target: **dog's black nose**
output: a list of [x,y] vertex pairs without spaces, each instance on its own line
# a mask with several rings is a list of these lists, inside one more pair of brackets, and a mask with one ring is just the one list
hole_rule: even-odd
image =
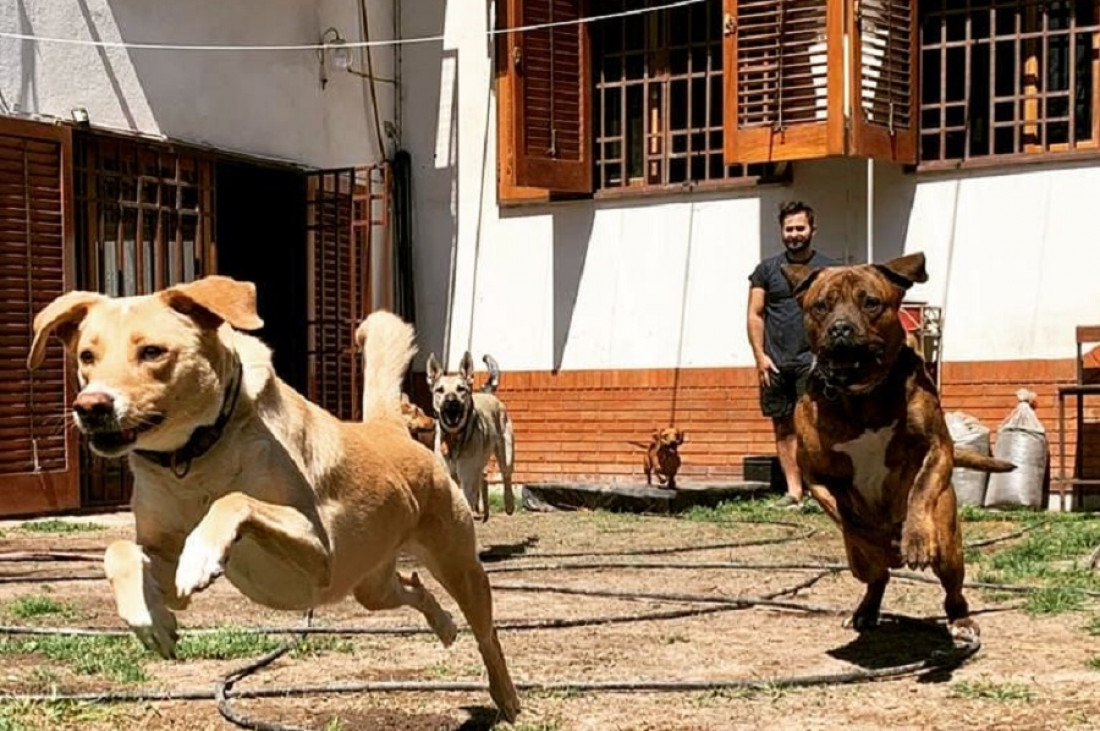
[[830,325],[827,332],[830,338],[834,340],[842,340],[851,339],[855,333],[855,329],[852,323],[846,320],[838,320]]
[[73,411],[83,420],[87,422],[102,421],[114,415],[115,404],[114,399],[111,395],[101,392],[80,393],[73,402]]

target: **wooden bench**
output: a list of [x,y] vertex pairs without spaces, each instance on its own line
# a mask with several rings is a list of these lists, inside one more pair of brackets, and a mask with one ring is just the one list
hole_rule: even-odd
[[[1100,343],[1100,325],[1089,325],[1076,327],[1076,378],[1073,384],[1059,386],[1057,390],[1059,417],[1059,457],[1060,461],[1058,483],[1059,502],[1061,510],[1071,510],[1080,506],[1084,493],[1090,488],[1100,487],[1100,478],[1088,478],[1081,476],[1084,447],[1082,436],[1082,427],[1084,420],[1084,401],[1087,396],[1100,394],[1100,382],[1089,383],[1086,379],[1086,371],[1084,363],[1084,345]],[[1075,399],[1076,407],[1075,411],[1077,443],[1074,474],[1069,476],[1066,469],[1066,400],[1071,397]],[[1067,491],[1070,495],[1070,504],[1065,503]]]

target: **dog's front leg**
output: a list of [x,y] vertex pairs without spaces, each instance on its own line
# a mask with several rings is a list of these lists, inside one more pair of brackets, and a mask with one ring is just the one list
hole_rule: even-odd
[[142,643],[149,649],[166,658],[174,658],[177,639],[177,621],[171,609],[184,609],[190,600],[174,592],[174,578],[176,563],[127,539],[112,542],[104,554],[104,570],[115,597],[118,614],[131,628]]
[[907,499],[907,511],[903,526],[900,546],[902,559],[909,568],[921,569],[938,563],[941,548],[938,544],[934,509],[943,491],[950,488],[951,473],[953,466],[953,443],[936,438],[931,445],[915,478]]
[[227,553],[234,542],[246,531],[279,555],[288,557],[297,564],[305,575],[314,577],[318,586],[328,586],[331,569],[329,548],[322,541],[314,525],[298,509],[260,501],[238,491],[224,496],[213,502],[205,516],[187,537],[179,560],[175,578],[176,590],[181,597],[186,597],[205,588],[223,572]]

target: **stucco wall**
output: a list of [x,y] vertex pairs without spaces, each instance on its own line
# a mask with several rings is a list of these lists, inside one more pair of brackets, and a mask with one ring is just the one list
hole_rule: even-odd
[[[321,89],[316,51],[181,51],[107,48],[4,38],[0,39],[0,112],[69,118],[72,107],[86,107],[93,125],[157,135],[321,167],[375,162],[380,158],[365,82],[358,77],[333,69],[326,89]],[[66,39],[166,44],[253,45],[318,43],[324,29],[334,25],[349,42],[360,39],[357,1],[254,0],[174,2],[160,0],[13,0],[0,4],[0,28],[19,33]],[[367,2],[374,37],[393,36],[393,2]],[[392,121],[396,110],[392,84],[378,84],[380,118]],[[392,79],[395,53],[391,49],[374,51],[375,74]],[[357,51],[354,67],[366,67]]]

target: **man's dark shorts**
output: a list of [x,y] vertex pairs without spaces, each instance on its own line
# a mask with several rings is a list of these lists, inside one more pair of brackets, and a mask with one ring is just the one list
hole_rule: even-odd
[[805,391],[810,371],[810,364],[779,367],[779,373],[771,372],[768,386],[760,385],[760,397],[761,409],[764,416],[777,419],[790,417],[793,413],[796,402]]

